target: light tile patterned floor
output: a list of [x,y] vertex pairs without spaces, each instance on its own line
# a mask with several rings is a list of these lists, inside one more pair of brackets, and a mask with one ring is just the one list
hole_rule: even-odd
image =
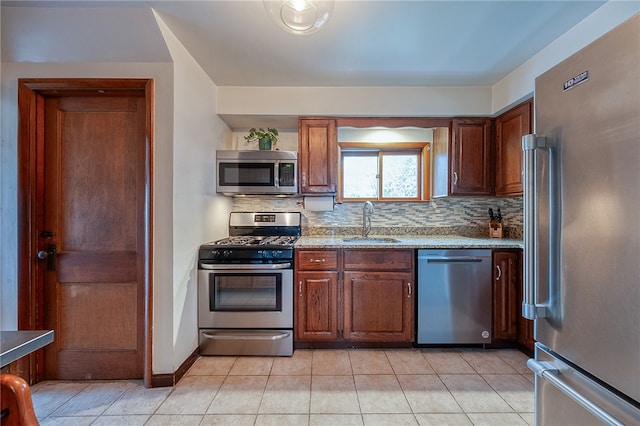
[[447,349],[411,349],[371,350],[299,350],[291,357],[200,357],[176,387],[145,389],[139,381],[87,382],[43,382],[32,387],[35,412],[42,425],[307,425],[312,426],[331,425],[533,425],[533,375],[526,367],[527,356],[516,350]]

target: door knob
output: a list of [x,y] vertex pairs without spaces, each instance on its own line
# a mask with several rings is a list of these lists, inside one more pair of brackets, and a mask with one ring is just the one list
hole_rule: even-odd
[[47,269],[51,271],[55,271],[56,267],[56,255],[57,249],[56,244],[47,244],[46,250],[40,250],[37,254],[38,259],[43,260],[47,259]]

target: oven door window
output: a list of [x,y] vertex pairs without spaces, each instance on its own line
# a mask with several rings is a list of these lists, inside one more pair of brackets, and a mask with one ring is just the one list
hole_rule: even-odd
[[266,311],[282,311],[282,273],[248,273],[246,274],[210,274],[209,293],[209,299],[210,311],[222,311],[226,312],[235,311],[261,312]]
[[219,163],[219,186],[275,186],[275,172],[274,174],[275,165],[272,163]]

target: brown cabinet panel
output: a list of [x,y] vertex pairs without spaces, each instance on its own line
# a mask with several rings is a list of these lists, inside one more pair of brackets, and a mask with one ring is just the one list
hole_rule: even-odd
[[337,145],[335,120],[329,119],[301,118],[299,122],[299,177],[300,181],[299,190],[302,195],[334,194],[337,192]]
[[344,270],[373,271],[391,271],[412,270],[414,254],[413,250],[367,250],[349,249],[344,251]]
[[413,318],[412,273],[404,273],[381,272],[377,273],[357,272],[345,272],[344,279],[345,300],[344,339],[363,341],[413,341]]
[[523,347],[527,349],[531,352],[533,352],[535,342],[534,335],[534,321],[520,316],[519,318],[518,331],[518,343]]
[[344,249],[340,250],[296,250],[296,279],[297,291],[294,328],[297,341],[412,342],[414,337],[413,250]]
[[453,119],[452,124],[452,142],[450,160],[450,178],[449,189],[450,195],[490,195],[494,194],[493,181],[493,160],[491,139],[492,121],[488,119],[477,119]]
[[338,252],[334,250],[303,250],[305,251],[298,250],[296,253],[296,264],[298,269],[303,270],[337,270],[338,266]]
[[299,271],[297,277],[298,289],[295,308],[296,316],[296,338],[302,340],[334,340],[338,338],[338,285],[337,272],[305,272]]
[[518,255],[514,252],[494,252],[493,259],[493,338],[500,340],[513,340],[517,338],[517,322],[518,318],[517,307],[517,279],[516,268],[518,264]]
[[516,344],[532,353],[535,341],[533,337],[533,322],[523,317],[521,311],[523,297],[522,290],[522,250],[494,250],[493,255],[493,289],[494,293],[493,304],[493,336],[495,340]]
[[522,146],[521,142],[522,136],[532,132],[532,103],[534,102],[530,99],[499,116],[496,121],[496,195],[501,196],[507,196],[522,195],[523,190],[522,183]]
[[[535,341],[534,336],[534,321],[526,318],[522,316],[522,309],[521,307],[523,299],[523,288],[521,284],[518,287],[518,296],[517,300],[518,306],[518,342],[520,346],[529,350],[531,354],[533,353]],[[523,283],[523,268],[521,263],[518,269],[518,275],[519,283]]]

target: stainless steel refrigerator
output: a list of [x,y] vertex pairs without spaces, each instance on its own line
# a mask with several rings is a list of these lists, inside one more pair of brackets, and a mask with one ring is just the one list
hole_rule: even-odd
[[535,373],[535,417],[537,425],[574,425],[609,424],[640,425],[640,15],[636,15],[537,78],[535,84],[535,134],[523,137],[525,244],[525,273],[523,315],[535,321],[535,357],[527,363]]

